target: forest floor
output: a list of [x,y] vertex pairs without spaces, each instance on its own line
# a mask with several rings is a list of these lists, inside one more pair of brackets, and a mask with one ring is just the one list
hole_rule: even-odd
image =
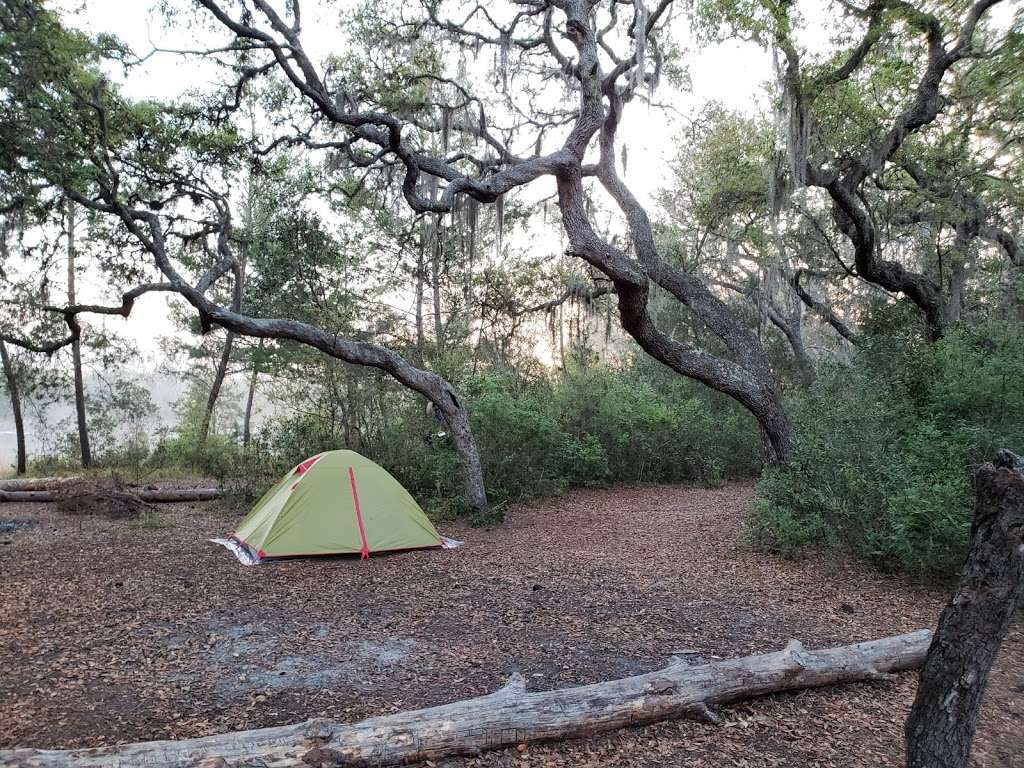
[[[531,689],[547,689],[621,677],[662,667],[680,649],[696,650],[708,659],[777,650],[793,637],[816,649],[934,626],[949,586],[914,583],[823,554],[786,562],[742,545],[742,522],[754,495],[751,485],[733,484],[720,489],[661,486],[582,490],[516,507],[502,526],[480,529],[448,524],[441,532],[468,542],[456,551],[426,551],[356,560],[347,558],[294,560],[247,569],[207,538],[229,532],[236,518],[207,505],[178,505],[160,510],[167,527],[59,515],[46,505],[3,504],[0,514],[0,746],[70,747],[200,735],[293,722],[317,715],[346,721],[493,692],[514,669],[523,672]],[[681,720],[592,738],[443,761],[452,768],[544,766],[899,766],[903,724],[914,694],[915,674],[903,674],[896,681],[847,685],[762,698],[726,708],[722,727]],[[1024,625],[1016,622],[992,674],[974,750],[976,767],[1024,766]]]

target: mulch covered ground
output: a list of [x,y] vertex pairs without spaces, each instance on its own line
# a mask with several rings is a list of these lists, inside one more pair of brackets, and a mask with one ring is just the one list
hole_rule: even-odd
[[[738,484],[719,489],[662,486],[579,491],[512,510],[506,525],[487,530],[445,525],[442,532],[468,541],[460,550],[419,552],[373,558],[296,560],[247,569],[206,538],[229,532],[235,519],[204,505],[166,507],[160,512],[173,528],[131,527],[127,522],[63,516],[44,505],[1,505],[0,518],[28,522],[0,527],[0,746],[66,747],[192,736],[292,722],[316,716],[347,720],[474,696],[495,690],[510,671],[520,670],[533,690],[573,685],[638,673],[663,666],[674,650],[698,651],[708,659],[776,650],[795,637],[809,647],[844,644],[935,625],[946,587],[915,584],[825,555],[790,563],[743,547],[741,528],[753,488]],[[446,761],[453,766],[900,766],[903,724],[916,683],[910,673],[893,682],[850,685],[763,698],[726,709],[721,727],[683,721],[620,731],[603,737]],[[1019,622],[1012,628],[990,682],[974,753],[976,766],[1024,766],[1024,629]]]

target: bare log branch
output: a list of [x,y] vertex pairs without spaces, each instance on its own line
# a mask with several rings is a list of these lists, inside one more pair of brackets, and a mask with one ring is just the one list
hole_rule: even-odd
[[142,765],[164,768],[261,764],[295,768],[314,766],[378,766],[403,764],[525,743],[583,737],[602,732],[674,718],[717,719],[711,707],[769,693],[857,681],[884,679],[890,673],[915,669],[922,663],[932,633],[923,631],[825,650],[807,650],[794,640],[782,651],[695,666],[677,663],[651,673],[579,687],[540,692],[527,692],[522,677],[514,676],[505,687],[492,694],[431,708],[386,715],[351,724],[316,719],[299,724],[178,741],[162,741],[67,751],[17,749],[0,752],[2,768],[91,768]]
[[[224,491],[218,488],[195,488],[191,489],[130,489],[125,492],[144,502],[151,503],[168,503],[211,500],[223,497]],[[60,492],[53,490],[0,490],[0,502],[23,502],[50,503],[56,501],[60,498]]]

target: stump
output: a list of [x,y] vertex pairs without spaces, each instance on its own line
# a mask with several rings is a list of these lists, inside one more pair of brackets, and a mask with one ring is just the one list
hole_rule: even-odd
[[971,546],[956,594],[943,611],[921,675],[916,698],[906,724],[908,768],[966,768],[988,676],[1024,588],[1024,460],[1008,451],[1002,451],[993,462],[983,465],[976,474],[976,497]]

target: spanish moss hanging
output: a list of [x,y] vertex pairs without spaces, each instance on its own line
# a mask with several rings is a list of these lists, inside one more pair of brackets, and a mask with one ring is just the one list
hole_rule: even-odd
[[442,148],[445,155],[448,153],[450,144],[450,135],[451,107],[444,105],[441,108],[441,128]]
[[509,59],[511,40],[511,33],[503,29],[500,33],[499,56],[499,64],[501,88],[503,93],[507,93]]
[[635,10],[633,36],[635,41],[635,64],[632,75],[632,84],[635,89],[644,83],[645,76],[647,49],[647,29],[649,13],[644,0],[634,0],[634,6]]

